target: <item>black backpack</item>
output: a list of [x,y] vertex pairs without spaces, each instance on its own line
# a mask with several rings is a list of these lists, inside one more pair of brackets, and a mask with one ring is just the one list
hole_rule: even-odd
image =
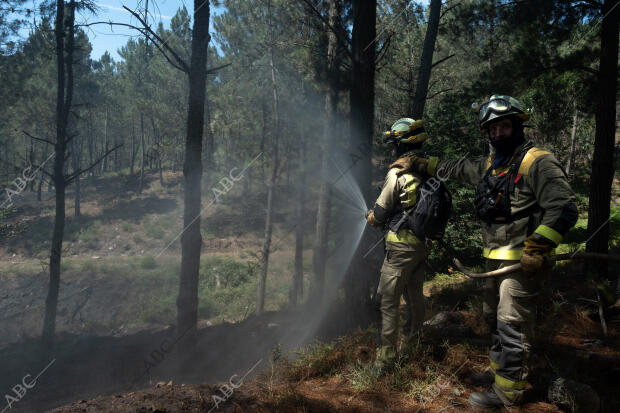
[[452,198],[450,193],[442,182],[436,178],[429,178],[422,184],[419,195],[420,199],[416,203],[415,208],[409,219],[414,233],[420,238],[424,238],[436,240],[441,239],[444,234],[446,226],[452,211]]
[[432,177],[424,181],[420,189],[419,198],[411,214],[400,212],[391,218],[389,228],[395,232],[403,228],[411,229],[418,238],[423,239],[439,240],[443,237],[447,223],[452,211],[452,199],[451,195],[443,183],[437,178]]

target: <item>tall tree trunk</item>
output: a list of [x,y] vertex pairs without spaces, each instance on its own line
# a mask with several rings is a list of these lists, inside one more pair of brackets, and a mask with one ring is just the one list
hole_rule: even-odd
[[[595,134],[595,143],[590,180],[588,226],[588,233],[590,238],[585,247],[588,252],[608,253],[609,223],[612,181],[614,173],[614,165],[613,161],[616,125],[616,101],[618,62],[618,44],[620,7],[616,7],[619,0],[605,0],[602,12],[604,17],[602,21],[600,60],[598,79],[598,99],[595,116],[596,125]],[[606,264],[597,265],[600,276],[606,277],[608,272]]]
[[578,121],[578,111],[576,108],[573,117],[573,123],[571,132],[569,156],[568,157],[566,167],[566,175],[570,175],[574,162],[575,155],[576,149],[576,137]]
[[192,51],[188,83],[189,89],[187,127],[187,135],[185,149],[185,161],[183,169],[185,187],[184,192],[184,231],[181,237],[182,255],[179,294],[177,300],[177,322],[180,335],[186,333],[190,336],[180,342],[180,349],[192,350],[195,346],[197,323],[199,270],[202,241],[200,229],[202,161],[202,140],[204,124],[204,113],[206,89],[206,76],[207,50],[210,39],[208,30],[209,26],[210,8],[208,0],[194,0],[194,10],[195,10],[192,41]]
[[[156,158],[155,160],[155,164],[158,170],[159,174],[160,186],[164,187],[162,164],[161,157],[162,159],[162,152],[161,137],[159,131],[155,122],[152,112],[150,118],[153,132],[153,136],[155,141],[155,145],[156,150],[155,154]],[[208,147],[206,151],[208,152]]]
[[273,198],[279,166],[279,140],[280,128],[279,105],[279,100],[273,56],[273,29],[271,17],[271,2],[268,0],[268,23],[271,34],[271,38],[269,50],[269,61],[271,76],[274,117],[273,142],[273,166],[268,188],[267,205],[264,236],[259,275],[257,296],[256,309],[256,314],[260,315],[264,310],[266,286],[266,279],[267,277],[273,226]]
[[[264,153],[266,144],[268,124],[267,117],[267,111],[266,106],[263,101],[261,105],[262,123],[262,132],[261,136],[260,149],[261,153]],[[266,182],[266,177],[265,168],[266,162],[261,162],[261,182]],[[227,153],[229,152],[231,151],[227,151]]]
[[[66,134],[69,111],[71,104],[73,92],[73,46],[74,34],[75,0],[71,0],[69,7],[69,13],[66,23],[64,13],[64,0],[58,0],[55,28],[57,63],[57,92],[56,115],[56,135],[54,169],[54,181],[56,189],[56,205],[51,246],[50,265],[50,280],[48,294],[46,300],[45,314],[41,341],[43,353],[49,355],[53,353],[54,347],[55,326],[60,280],[62,244],[64,234],[65,212],[65,193],[64,164],[66,148]],[[67,34],[64,29],[65,23],[69,29]],[[65,54],[65,36],[66,38],[66,57]]]
[[[89,109],[88,114],[89,112],[88,119],[88,138],[89,160],[89,164],[93,164],[96,157],[96,144],[94,134],[94,130],[93,111]],[[89,182],[94,185],[94,175],[95,173],[94,168],[89,171]]]
[[487,36],[488,44],[486,48],[488,55],[487,66],[490,71],[494,68],[495,58],[497,47],[495,35],[496,34],[497,16],[497,0],[491,0],[491,5],[490,9],[491,11],[488,17],[489,19],[489,28]]
[[441,6],[441,0],[430,0],[430,12],[423,48],[418,75],[413,106],[413,111],[412,115],[414,119],[421,119],[423,114],[427,95],[432,66],[435,44],[439,25]]
[[299,151],[299,179],[297,187],[296,208],[295,215],[295,251],[294,266],[293,285],[291,293],[290,302],[291,307],[296,307],[299,298],[303,298],[303,249],[304,227],[304,218],[306,183],[306,171],[305,166],[306,156],[305,139],[301,139]]
[[[80,195],[81,197],[80,188],[80,178],[78,175],[75,179],[74,209],[74,217],[81,217],[80,201],[81,203]],[[77,151],[75,139],[71,140],[72,162],[72,167],[74,172],[79,171],[80,167],[80,160],[79,155]]]
[[135,132],[135,124],[132,116],[132,124],[131,145],[131,155],[130,170],[130,174],[133,178],[134,175],[135,159],[137,152],[135,141],[136,141]]
[[[120,171],[119,158],[119,150],[115,150],[117,151],[114,151],[114,172],[118,173]],[[117,147],[118,145],[119,133],[117,132],[115,133],[114,134],[114,146]]]
[[[374,99],[376,38],[376,1],[353,0],[353,13],[354,17],[352,41],[353,61],[353,76],[350,94],[351,110],[351,143],[350,151],[358,156],[358,161],[352,169],[365,201],[368,206],[371,202],[371,174],[372,170],[371,155],[372,142],[374,133]],[[350,327],[359,326],[365,328],[373,319],[373,312],[371,298],[372,286],[377,284],[378,268],[374,268],[362,257],[372,242],[369,239],[370,232],[366,231],[345,277],[345,295],[347,303],[347,322]]]
[[[5,180],[9,180],[10,173],[10,169],[9,150],[5,150],[7,151],[3,151],[4,155],[4,163],[3,161],[4,167],[4,172]],[[3,147],[7,147],[6,141],[3,142]]]
[[[29,166],[30,164],[31,168],[35,161],[35,157],[34,140],[31,139],[30,143],[29,156]],[[34,188],[35,184],[34,179],[29,182],[30,186],[30,191],[34,193]]]
[[[39,172],[40,176],[37,189],[37,201],[41,201],[42,199],[42,188],[44,180],[44,176],[43,171]],[[43,161],[47,160],[48,156],[48,145],[45,145],[44,148],[42,161]]]
[[[207,172],[207,177],[209,177],[215,168],[213,155],[215,151],[214,144],[214,139],[213,132],[211,126],[211,106],[208,97],[207,99],[205,105],[206,115],[206,125],[205,142],[206,150],[203,158],[204,158],[205,167]],[[207,186],[209,183],[207,181]]]
[[[107,153],[109,149],[108,130],[108,109],[106,106],[105,110],[104,125],[104,153]],[[108,168],[108,158],[107,156],[103,159],[102,168],[102,173],[106,172]]]
[[313,266],[314,278],[312,284],[310,299],[314,302],[322,298],[326,273],[328,240],[329,221],[331,206],[331,193],[329,169],[329,149],[335,128],[335,118],[337,109],[338,91],[338,76],[336,64],[337,60],[338,38],[334,30],[338,30],[338,22],[342,8],[341,0],[335,0],[330,3],[328,23],[325,28],[328,34],[327,55],[327,87],[325,93],[325,101],[324,112],[325,119],[320,147],[321,167],[321,179],[317,212],[315,240],[313,251]]
[[140,116],[140,132],[141,136],[140,140],[141,150],[141,162],[140,169],[139,188],[138,192],[141,193],[143,189],[144,184],[144,180],[145,156],[145,140],[144,119],[144,115],[141,111]]
[[407,93],[408,99],[407,106],[407,114],[413,114],[414,110],[415,95],[414,72],[414,68],[412,63],[409,63],[409,66],[407,76]]

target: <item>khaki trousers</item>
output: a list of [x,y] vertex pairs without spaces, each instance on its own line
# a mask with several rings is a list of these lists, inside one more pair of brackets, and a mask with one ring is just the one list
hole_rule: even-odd
[[424,319],[424,299],[422,290],[425,272],[425,260],[428,255],[428,249],[403,251],[387,249],[385,259],[381,271],[381,276],[377,293],[381,295],[382,326],[381,331],[381,346],[377,355],[377,364],[382,365],[393,363],[396,359],[399,330],[399,309],[400,299],[406,287],[408,297],[407,301],[411,312],[411,323],[410,334],[414,334],[421,329]]

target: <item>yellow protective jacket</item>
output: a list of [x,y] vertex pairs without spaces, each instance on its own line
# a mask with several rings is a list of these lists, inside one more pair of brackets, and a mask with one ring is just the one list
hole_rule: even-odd
[[[482,223],[482,229],[484,250],[483,254],[487,259],[508,260],[517,260],[521,258],[524,240],[534,232],[557,246],[568,231],[576,223],[578,215],[574,200],[574,194],[568,182],[566,174],[556,158],[549,152],[543,149],[534,147],[531,142],[527,141],[515,149],[511,164],[524,152],[526,153],[519,167],[514,192],[510,194],[511,214],[515,215],[526,210],[532,211],[529,215],[503,223]],[[439,161],[432,157],[427,168],[430,175],[435,175],[442,180],[451,178],[475,185],[479,184],[492,162],[493,155],[471,159],[445,160]],[[508,171],[508,166],[491,171],[494,176]]]
[[[411,213],[419,198],[420,188],[424,178],[423,176],[411,171],[397,177],[397,171],[403,167],[398,160],[391,165],[386,177],[380,194],[376,201],[373,211],[375,219],[381,223],[389,224],[389,219],[395,214],[404,210]],[[401,229],[396,233],[392,231],[388,231],[386,235],[386,249],[391,250],[411,251],[425,248],[423,242],[416,237],[411,229]],[[412,154],[413,151],[403,155],[400,159]]]

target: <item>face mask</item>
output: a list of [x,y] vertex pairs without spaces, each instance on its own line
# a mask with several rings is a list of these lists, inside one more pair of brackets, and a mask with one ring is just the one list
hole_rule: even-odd
[[503,136],[496,139],[490,139],[491,144],[495,149],[497,154],[503,154],[511,155],[514,150],[519,144],[519,142],[511,137],[505,137]]
[[494,159],[493,158],[492,168],[496,169],[507,164],[512,157],[514,150],[520,145],[524,142],[524,137],[522,133],[515,136],[505,137],[501,137],[498,139],[490,139],[491,145],[495,148],[496,152]]

